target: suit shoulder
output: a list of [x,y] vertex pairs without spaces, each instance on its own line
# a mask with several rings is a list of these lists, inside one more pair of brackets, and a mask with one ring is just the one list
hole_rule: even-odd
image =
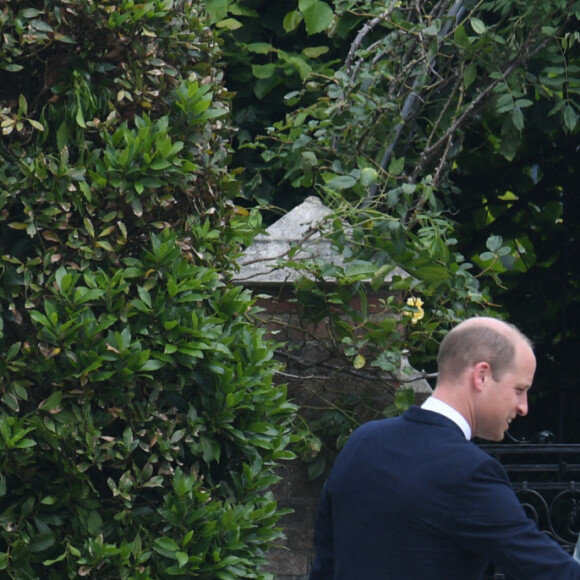
[[354,430],[349,437],[346,445],[353,445],[354,443],[376,438],[390,437],[400,428],[402,419],[398,416],[393,418],[389,418],[372,420],[362,424],[355,429]]

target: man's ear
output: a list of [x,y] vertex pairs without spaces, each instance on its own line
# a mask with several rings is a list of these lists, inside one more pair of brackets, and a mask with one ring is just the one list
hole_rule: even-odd
[[476,390],[482,391],[486,384],[490,380],[491,376],[491,369],[489,363],[482,361],[475,365],[472,369],[472,375],[473,385]]

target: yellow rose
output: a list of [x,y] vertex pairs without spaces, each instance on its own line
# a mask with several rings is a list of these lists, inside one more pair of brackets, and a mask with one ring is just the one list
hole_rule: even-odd
[[412,316],[411,324],[416,324],[418,320],[423,319],[425,313],[422,307],[424,303],[420,298],[415,297],[411,297],[407,299],[407,305],[415,309],[415,311],[411,312],[406,311],[402,313],[407,316]]

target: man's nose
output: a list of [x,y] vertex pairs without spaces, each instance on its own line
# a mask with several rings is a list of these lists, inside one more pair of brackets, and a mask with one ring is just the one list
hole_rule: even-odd
[[527,394],[524,394],[519,403],[517,409],[518,415],[523,416],[527,415],[528,411],[528,405]]

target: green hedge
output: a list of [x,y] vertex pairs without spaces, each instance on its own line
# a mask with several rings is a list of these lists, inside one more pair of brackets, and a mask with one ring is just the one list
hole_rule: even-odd
[[227,170],[230,137],[228,93],[222,85],[218,40],[204,22],[202,1],[47,1],[8,3],[0,14],[4,42],[0,49],[0,95],[2,135],[0,139],[0,348],[0,574],[3,578],[32,579],[267,578],[259,570],[266,547],[280,534],[276,526],[281,513],[268,489],[276,480],[272,467],[289,456],[289,424],[294,412],[283,387],[273,386],[273,347],[245,316],[255,308],[248,292],[227,283],[239,245],[252,237],[256,224],[232,212],[228,198],[236,183]]

